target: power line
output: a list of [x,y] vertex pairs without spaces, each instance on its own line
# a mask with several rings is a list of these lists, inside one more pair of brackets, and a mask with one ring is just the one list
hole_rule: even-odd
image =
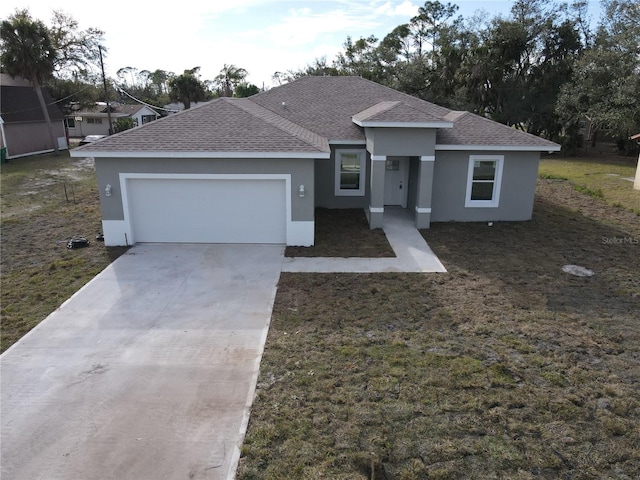
[[178,113],[179,111],[177,110],[164,108],[162,107],[158,107],[147,103],[131,95],[122,88],[123,87],[115,86],[116,90],[120,93],[125,95],[137,102],[148,107],[153,109],[166,111],[172,113]]
[[[47,107],[64,101],[79,94],[85,90],[94,87],[91,85],[87,85],[82,89],[67,96],[63,98],[46,104]],[[13,114],[31,111],[36,110],[41,110],[41,106],[25,109],[8,112],[0,112],[5,115],[9,114]]]

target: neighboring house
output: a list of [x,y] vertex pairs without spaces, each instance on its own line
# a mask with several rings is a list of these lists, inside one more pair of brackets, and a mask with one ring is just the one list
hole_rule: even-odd
[[[12,77],[6,74],[0,74],[0,146],[6,149],[5,156],[10,159],[18,157],[50,152],[54,150],[49,129],[45,121],[37,95],[31,83],[26,80]],[[63,115],[51,97],[48,91],[43,88],[42,90],[54,131],[54,139],[59,149],[67,149],[67,142],[65,132]]]
[[616,138],[613,134],[609,125],[600,125],[599,127],[587,116],[582,116],[578,121],[578,135],[581,136],[585,145],[589,143],[592,147],[596,146],[597,141],[602,142],[615,142]]
[[[93,108],[76,111],[66,117],[65,120],[70,137],[80,138],[89,135],[109,135],[109,114],[106,103],[101,102],[96,104]],[[111,121],[113,123],[117,122],[119,118],[132,118],[135,126],[140,126],[155,120],[159,118],[158,113],[152,109],[144,105],[132,105],[126,104],[114,103],[109,105]]]
[[219,98],[201,106],[169,116],[138,129],[126,131],[72,151],[73,157],[94,157],[99,187],[105,244],[121,245],[139,242],[270,243],[305,246],[314,244],[314,208],[364,208],[371,228],[383,227],[385,208],[407,208],[414,215],[416,228],[428,228],[431,222],[466,221],[521,221],[531,219],[540,153],[558,151],[560,145],[464,111],[452,111],[361,78],[345,77],[305,77],[248,98]]
[[[634,182],[634,186],[633,188],[637,190],[640,190],[640,155],[639,155]],[[640,146],[640,133],[639,133],[630,137],[631,141],[636,141]]]

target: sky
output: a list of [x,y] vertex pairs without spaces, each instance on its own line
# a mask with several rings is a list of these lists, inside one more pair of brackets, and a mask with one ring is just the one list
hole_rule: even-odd
[[[201,80],[212,80],[226,64],[244,68],[249,72],[248,81],[260,87],[274,86],[273,73],[302,69],[317,58],[326,57],[330,63],[341,50],[348,35],[355,39],[372,35],[381,39],[395,27],[410,20],[424,3],[416,0],[185,0],[161,4],[141,1],[112,0],[99,5],[94,2],[72,2],[61,0],[3,0],[0,4],[0,18],[5,19],[19,8],[27,8],[33,17],[50,26],[53,10],[61,10],[77,20],[81,30],[93,27],[104,31],[103,46],[107,49],[105,68],[107,75],[115,79],[117,70],[124,67],[153,71],[159,69],[179,74],[199,65]],[[481,10],[492,16],[509,13],[514,0],[448,0],[459,6],[458,14],[466,18]],[[589,0],[591,14],[597,21],[599,0]]]

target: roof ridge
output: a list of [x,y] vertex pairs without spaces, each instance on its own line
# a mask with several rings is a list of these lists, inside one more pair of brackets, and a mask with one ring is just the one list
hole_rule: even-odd
[[351,116],[355,120],[365,120],[370,117],[380,113],[385,112],[396,106],[401,102],[398,101],[381,101],[359,112],[358,112]]
[[352,116],[353,122],[360,126],[365,126],[364,123],[377,121],[409,124],[424,123],[443,122],[445,117],[433,114],[401,100],[396,100],[392,101],[386,100],[378,103]]
[[[393,92],[395,94],[399,94],[407,99],[413,101],[418,100],[418,101],[450,112],[451,109],[410,94],[400,91],[388,86],[360,76],[351,75],[353,76],[344,76],[350,78],[357,78],[364,81],[371,83],[386,90]],[[408,102],[402,101],[403,104]]]
[[448,114],[443,117],[445,119],[449,121],[455,122],[463,117],[470,112],[466,111],[461,111],[451,110]]
[[330,151],[328,140],[320,135],[297,124],[254,102],[249,98],[236,98],[222,97],[226,102],[239,108],[245,112],[264,121],[286,133],[294,136],[304,142],[323,151],[328,152]]
[[[400,102],[405,103],[411,106],[409,102],[416,102],[425,104],[449,112],[453,110],[435,103],[393,88],[391,87],[357,75],[305,75],[288,82],[259,93],[253,96],[259,98],[274,90],[282,89],[288,85],[300,82],[308,81],[312,79],[325,78],[357,79],[375,85],[375,86],[388,91],[396,95],[404,97],[404,100],[394,100]],[[439,117],[443,116],[437,115]]]

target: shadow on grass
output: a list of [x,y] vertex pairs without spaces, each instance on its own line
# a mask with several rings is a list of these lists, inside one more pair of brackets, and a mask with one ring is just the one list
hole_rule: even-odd
[[370,229],[363,209],[334,209],[318,208],[315,212],[315,244],[311,247],[287,247],[284,254],[288,257],[358,257],[371,258],[394,257],[395,255],[382,229]]
[[[530,222],[496,222],[491,228],[485,223],[450,223],[436,224],[422,233],[431,247],[450,271],[488,277],[494,285],[499,285],[522,309],[544,307],[551,311],[570,313],[588,313],[596,315],[636,315],[640,305],[640,270],[639,239],[551,202],[537,198],[533,218]],[[593,277],[576,277],[562,271],[562,265],[579,265],[596,272]]]

